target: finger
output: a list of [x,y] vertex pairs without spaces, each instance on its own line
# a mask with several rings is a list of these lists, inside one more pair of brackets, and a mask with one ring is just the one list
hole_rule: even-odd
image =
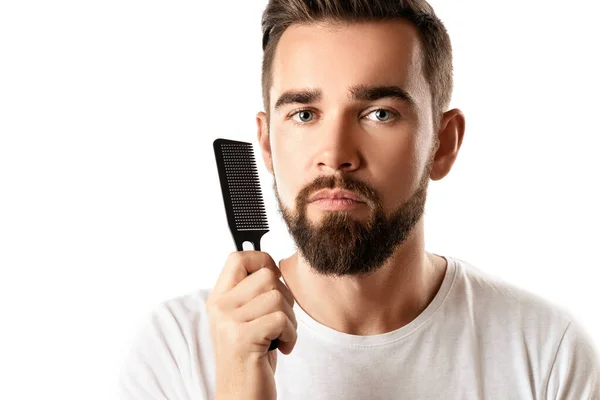
[[261,294],[275,289],[280,291],[290,305],[294,306],[294,296],[286,285],[278,277],[277,273],[268,268],[263,268],[249,276],[224,295],[227,299],[225,301],[229,307],[236,308],[243,306]]
[[293,324],[296,329],[298,325],[295,314],[292,307],[283,294],[277,290],[272,290],[261,294],[246,304],[234,311],[234,318],[240,322],[248,322],[278,311],[284,311]]
[[221,294],[230,290],[249,275],[257,271],[262,268],[269,268],[280,274],[279,270],[271,256],[267,253],[258,251],[238,251],[230,254],[227,259],[224,266],[214,287],[212,293],[217,294]]
[[253,337],[249,338],[255,343],[259,343],[263,345],[267,348],[270,346],[272,340],[278,338],[280,341],[288,343],[295,343],[297,339],[297,332],[292,322],[283,311],[278,311],[261,317],[252,321],[248,322],[248,332],[252,332]]

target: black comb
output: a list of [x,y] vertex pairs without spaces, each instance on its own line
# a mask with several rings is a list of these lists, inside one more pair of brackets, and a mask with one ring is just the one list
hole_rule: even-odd
[[[251,143],[218,138],[213,144],[228,224],[238,251],[243,251],[243,244],[246,240],[252,243],[255,251],[260,251],[260,239],[269,230],[260,183],[256,166],[253,148]],[[269,347],[269,351],[276,349],[278,345],[278,339],[274,339]]]

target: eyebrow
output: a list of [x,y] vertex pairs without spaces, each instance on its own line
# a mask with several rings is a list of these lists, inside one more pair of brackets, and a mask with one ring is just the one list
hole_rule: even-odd
[[322,99],[322,89],[305,89],[303,90],[292,90],[284,92],[277,100],[274,106],[274,110],[277,110],[285,105],[292,104],[306,104],[316,102]]
[[[395,85],[381,85],[377,86],[359,85],[354,85],[349,88],[350,97],[354,100],[363,101],[373,101],[385,98],[395,99],[405,103],[414,109],[417,105],[415,99],[404,89]],[[292,90],[284,92],[277,100],[274,106],[274,110],[277,110],[285,105],[292,104],[307,104],[320,101],[323,96],[322,90],[318,88],[312,89]]]

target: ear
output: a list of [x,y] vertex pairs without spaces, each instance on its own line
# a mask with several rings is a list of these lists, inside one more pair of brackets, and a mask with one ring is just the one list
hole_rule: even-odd
[[269,130],[266,113],[261,111],[257,113],[256,119],[257,125],[257,136],[259,145],[261,150],[263,161],[268,171],[273,175],[272,155],[271,150],[269,134]]
[[465,117],[461,110],[457,109],[453,109],[444,113],[440,122],[440,127],[438,132],[439,144],[434,159],[432,168],[430,174],[430,178],[435,181],[444,178],[450,171],[458,155],[463,140],[465,129]]

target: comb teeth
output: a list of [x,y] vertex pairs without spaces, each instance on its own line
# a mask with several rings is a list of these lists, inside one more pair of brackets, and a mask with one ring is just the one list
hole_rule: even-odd
[[260,184],[254,156],[254,152],[251,144],[242,142],[220,143],[223,160],[224,169],[233,215],[235,229],[239,231],[268,230],[268,226]]
[[[229,226],[238,251],[244,251],[243,244],[250,241],[254,246],[254,251],[261,251],[260,242],[263,235],[269,231],[259,179],[256,167],[253,148],[251,143],[222,139],[215,139],[213,144],[219,177]],[[274,338],[270,343],[269,351],[275,350],[278,346],[279,340]]]

